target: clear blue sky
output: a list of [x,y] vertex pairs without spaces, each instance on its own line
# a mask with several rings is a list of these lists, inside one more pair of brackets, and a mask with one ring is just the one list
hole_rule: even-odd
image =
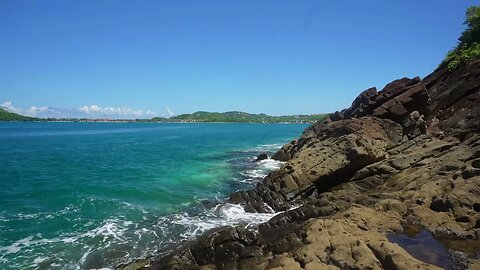
[[392,80],[406,76],[426,76],[439,64],[448,50],[455,46],[462,29],[466,7],[480,2],[455,0],[413,0],[403,1],[381,0],[367,1],[261,0],[206,0],[130,1],[110,0],[98,1],[2,0],[0,4],[0,103],[11,101],[15,107],[46,106],[66,109],[94,105],[101,107],[130,108],[165,115],[167,106],[176,114],[199,110],[218,111],[237,110],[275,115],[329,112],[347,107],[360,91],[372,86],[382,87]]

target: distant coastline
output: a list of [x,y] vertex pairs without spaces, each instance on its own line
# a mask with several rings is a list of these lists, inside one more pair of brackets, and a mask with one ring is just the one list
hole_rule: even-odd
[[156,117],[149,119],[120,119],[98,118],[40,118],[25,116],[4,110],[0,108],[0,121],[7,122],[69,122],[110,123],[266,123],[288,124],[297,123],[313,123],[326,117],[327,114],[295,115],[273,116],[263,114],[253,114],[235,111],[219,113],[215,112],[207,112],[201,111],[190,114],[185,114],[169,117]]

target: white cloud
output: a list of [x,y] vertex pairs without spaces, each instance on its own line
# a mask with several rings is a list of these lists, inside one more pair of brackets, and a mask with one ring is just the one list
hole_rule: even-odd
[[14,107],[12,102],[11,101],[7,101],[5,102],[1,104],[0,103],[0,107],[10,112],[16,113],[20,113],[23,111],[19,108]]
[[15,108],[10,100],[1,104],[0,106],[6,110],[12,112],[28,116],[47,118],[98,118],[121,119],[151,118],[157,115],[152,111],[136,110],[126,107],[101,107],[97,105],[87,105],[76,108],[57,108],[45,106],[31,106],[29,109]]
[[96,105],[89,105],[91,106],[86,106],[80,107],[77,109],[88,114],[97,113],[101,111],[103,109]]
[[78,110],[96,118],[107,118],[111,117],[126,118],[148,118],[152,117],[156,115],[154,112],[150,111],[136,110],[126,107],[101,107],[97,105],[92,105],[88,106],[79,107]]
[[26,113],[30,116],[38,116],[40,114],[44,114],[49,112],[53,112],[51,111],[53,110],[46,106],[39,107],[33,106],[31,106],[29,110],[26,111]]
[[169,117],[171,117],[175,115],[173,111],[168,107],[166,107],[167,112]]

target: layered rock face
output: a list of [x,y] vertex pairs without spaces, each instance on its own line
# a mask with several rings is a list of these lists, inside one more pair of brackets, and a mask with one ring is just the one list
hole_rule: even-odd
[[[153,269],[439,269],[435,266],[418,260],[397,244],[389,241],[388,233],[403,231],[408,224],[417,224],[434,234],[444,234],[470,240],[472,245],[478,245],[480,237],[480,60],[451,72],[440,68],[423,80],[405,78],[392,82],[379,92],[374,88],[363,91],[354,101],[350,108],[335,113],[308,128],[299,139],[284,146],[272,157],[286,162],[280,169],[271,173],[252,190],[240,191],[231,195],[230,202],[242,204],[249,212],[284,211],[254,231],[241,228],[221,228],[205,234],[200,239],[181,248],[168,256],[154,260],[149,267]],[[459,269],[480,269],[478,258],[464,256],[462,261],[454,261]]]

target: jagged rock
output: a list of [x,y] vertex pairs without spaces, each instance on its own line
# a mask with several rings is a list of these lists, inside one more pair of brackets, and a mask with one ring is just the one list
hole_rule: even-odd
[[266,212],[266,205],[276,210],[284,210],[289,208],[291,198],[300,196],[314,187],[321,192],[348,180],[357,171],[368,165],[385,158],[388,149],[400,143],[401,137],[397,134],[401,133],[401,126],[391,120],[365,117],[361,118],[348,119],[332,122],[327,125],[322,125],[317,131],[317,138],[292,157],[287,163],[274,173],[269,174],[262,185],[253,190],[234,193],[230,198],[231,202],[247,205],[246,211],[253,211]]
[[283,147],[272,156],[272,160],[273,159],[281,161],[287,161],[291,159],[294,154],[296,150],[295,149],[297,143],[296,139],[295,141],[293,141],[289,144],[284,145]]
[[[312,219],[302,224],[285,224],[275,227],[263,227],[258,234],[259,241],[250,246],[246,246],[238,240],[238,236],[232,236],[233,229],[225,228],[197,241],[203,243],[190,245],[179,251],[173,256],[165,257],[155,265],[153,269],[324,269],[440,269],[437,267],[418,261],[396,244],[390,243],[384,233],[391,230],[402,230],[397,214],[386,211],[380,211],[352,204],[346,211],[337,214],[328,219]],[[201,247],[199,252],[195,251],[197,246]]]
[[[408,88],[402,85],[404,87],[397,87],[396,90],[402,93],[397,96],[387,101],[379,106],[374,110],[373,115],[382,118],[387,118],[395,121],[400,122],[412,112],[417,110],[421,114],[425,114],[426,112],[429,97],[426,88],[422,82],[418,82],[412,85],[408,85]],[[412,80],[413,82],[418,80]]]
[[[272,158],[286,162],[281,168],[271,173],[253,189],[232,193],[228,201],[243,205],[246,211],[255,212],[284,211],[259,227],[256,233],[240,227],[215,229],[168,256],[157,259],[151,269],[438,269],[437,267],[418,260],[398,245],[389,241],[385,234],[402,230],[402,224],[417,223],[431,232],[451,235],[480,242],[480,61],[475,61],[450,73],[445,67],[440,68],[423,80],[405,78],[392,82],[379,91],[375,88],[366,89],[355,99],[350,108],[332,114],[306,129],[300,138],[282,147]],[[477,258],[464,258],[464,253],[454,253],[460,267],[473,269],[480,264]]]
[[[352,106],[343,113],[343,117],[350,118],[354,116],[356,117],[363,116],[370,114],[371,114],[372,110],[372,105],[374,104],[374,100],[378,93],[376,87],[372,87],[364,91],[353,101]],[[340,120],[339,117],[335,117],[335,121]],[[338,112],[337,115],[341,115]]]
[[263,153],[257,156],[255,161],[258,161],[256,162],[267,159],[269,158],[267,154],[265,153]]
[[445,67],[440,68],[425,78],[424,82],[430,94],[431,102],[429,108],[430,114],[428,118],[430,132],[435,132],[440,130],[445,133],[466,138],[471,134],[480,132],[480,60],[477,60],[452,72]]
[[413,137],[419,134],[425,134],[426,130],[425,124],[423,119],[416,119],[412,129],[412,124],[408,118],[411,112],[416,111],[423,115],[428,112],[429,97],[427,89],[420,79],[417,77],[412,79],[404,78],[392,82],[386,85],[379,93],[375,87],[363,91],[354,101],[351,107],[340,112],[336,112],[317,122],[305,130],[299,140],[285,146],[274,155],[274,158],[284,161],[290,160],[296,152],[300,151],[305,145],[309,145],[311,139],[317,137],[321,130],[332,122],[340,121],[345,119],[362,117],[372,115],[382,118],[393,120],[400,124],[404,127],[404,134]]
[[390,83],[383,89],[377,93],[376,88],[371,88],[361,93],[355,100],[350,108],[346,109],[343,113],[343,117],[348,118],[356,117],[356,118],[368,115],[373,115],[381,118],[385,118],[393,120],[399,123],[410,113],[417,110],[421,114],[427,113],[426,112],[429,96],[424,84],[417,77],[412,79],[404,78]]

